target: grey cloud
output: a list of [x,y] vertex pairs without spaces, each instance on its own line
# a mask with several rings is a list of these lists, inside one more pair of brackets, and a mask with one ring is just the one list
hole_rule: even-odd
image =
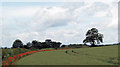
[[[41,13],[38,12],[38,16],[37,14],[34,18],[35,19],[31,21],[31,24],[34,28],[35,26],[40,28],[37,29],[41,28],[44,28],[44,30],[48,28],[55,27],[65,26],[68,25],[68,22],[69,24],[72,19],[72,16],[69,11],[58,12],[56,15],[53,15],[49,14],[49,10],[54,9],[52,7],[48,9],[46,10],[48,11],[43,11],[43,12],[42,16]],[[63,7],[62,9],[64,9]],[[54,12],[54,11],[53,10],[53,12]],[[34,23],[33,24],[33,22],[34,22]],[[38,26],[38,24],[39,24],[39,25]]]

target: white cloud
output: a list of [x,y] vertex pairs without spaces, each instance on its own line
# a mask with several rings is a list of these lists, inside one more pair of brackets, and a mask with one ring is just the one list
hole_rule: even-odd
[[[71,19],[72,21],[72,16],[67,8],[55,7],[39,7],[39,10],[35,10],[35,14],[34,11],[27,14],[30,14],[29,16],[31,17],[29,18],[23,18],[28,16],[29,15],[22,15],[24,16],[20,15],[23,17],[22,19],[19,15],[13,16],[7,15],[8,14],[4,15],[6,18],[4,18],[4,27],[3,27],[6,31],[6,32],[12,29],[13,31],[17,29],[19,29],[18,32],[20,33],[24,31],[28,32],[29,31],[41,31],[45,30],[50,27],[54,27],[67,25],[68,24]],[[27,10],[25,10],[20,9],[19,12],[23,11],[22,12],[22,13],[25,12],[25,14],[28,10],[25,8],[27,7],[23,8],[25,7],[22,8],[25,9]],[[33,8],[35,7],[31,7],[31,10],[35,9]],[[8,13],[9,15],[9,10]],[[17,18],[16,20],[14,19]],[[24,28],[26,29],[21,29]],[[13,9],[12,11],[14,11]],[[12,13],[10,14],[12,15]],[[8,22],[9,20],[9,24]],[[18,19],[20,20],[17,20]],[[13,25],[15,26],[12,26]]]
[[116,3],[115,5],[113,4],[111,5],[110,6],[110,12],[112,15],[112,19],[111,17],[112,21],[108,24],[108,28],[116,28],[117,30],[118,26],[118,5]]
[[82,43],[83,37],[85,36],[82,36],[82,32],[83,34],[82,30],[80,33],[79,30],[74,30],[70,29],[64,30],[66,29],[62,30],[64,29],[60,29],[55,31],[50,30],[52,31],[47,31],[45,35],[46,38],[50,38],[54,40],[60,41],[65,44],[74,43]]
[[[73,43],[82,43],[82,41],[85,37],[85,34],[87,30],[92,28],[93,27],[99,28],[97,29],[104,34],[105,34],[105,42],[113,42],[113,40],[110,40],[110,38],[116,37],[116,38],[114,38],[115,43],[117,41],[117,33],[116,29],[117,23],[117,6],[114,6],[112,2],[113,2],[113,0],[109,0],[111,1],[109,3],[105,3],[107,2],[103,0],[103,1],[98,0],[98,1],[93,0],[92,2],[87,2],[87,1],[81,6],[77,5],[70,7],[69,8],[68,4],[66,8],[65,5],[59,6],[48,6],[30,7],[20,7],[14,8],[16,7],[9,8],[11,7],[4,8],[4,25],[3,30],[4,28],[3,35],[3,44],[7,45],[9,43],[10,45],[13,41],[14,40],[19,38],[20,39],[25,43],[29,41],[31,41],[35,39],[40,41],[44,41],[46,38],[50,38],[57,41],[61,41],[61,42],[66,44]],[[108,33],[114,33],[115,35],[110,34]],[[18,21],[16,22],[15,23],[15,18]],[[72,2],[71,6],[73,4]],[[109,39],[107,39],[108,37]],[[76,8],[73,8],[74,7]],[[9,11],[6,11],[7,10]],[[113,28],[114,27],[116,28]]]
[[103,11],[99,11],[101,12],[96,12],[94,16],[95,17],[105,17],[107,14],[107,12]]
[[[55,7],[51,7],[49,8],[40,8],[40,9],[35,15],[34,17],[33,15],[33,17],[29,24],[30,24],[32,28],[36,28],[36,29],[40,30],[40,28],[43,29],[44,30],[49,27],[52,27],[63,26],[68,24],[71,19],[72,21],[72,16],[67,8]],[[39,29],[35,27],[39,27],[40,25],[40,27]],[[36,23],[33,23],[34,22]]]
[[116,18],[115,20],[114,18],[110,24],[109,23],[107,27],[110,28],[116,28],[117,30],[118,26],[118,19]]
[[11,7],[7,6],[9,7],[5,7],[1,8],[4,10],[2,10],[3,14],[3,17],[7,18],[11,18],[10,17],[12,18],[23,17],[28,17],[34,15],[39,9],[39,7]]

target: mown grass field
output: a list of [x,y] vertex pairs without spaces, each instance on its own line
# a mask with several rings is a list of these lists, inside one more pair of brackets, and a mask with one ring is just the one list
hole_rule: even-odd
[[[16,61],[16,65],[114,65],[118,63],[118,45],[113,45],[115,46],[107,46],[99,47],[83,48],[71,49],[67,50],[68,52],[69,53],[65,53],[66,50],[51,51],[41,52],[36,53],[25,57],[21,59],[17,62]],[[73,53],[72,50],[76,52],[77,53]]]

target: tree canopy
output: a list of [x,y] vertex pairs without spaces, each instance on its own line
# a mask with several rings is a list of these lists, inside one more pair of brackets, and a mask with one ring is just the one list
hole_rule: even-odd
[[14,41],[13,44],[13,48],[22,48],[23,46],[23,44],[21,40],[18,39]]
[[99,33],[98,34],[98,29],[94,28],[93,28],[89,30],[88,30],[86,34],[86,37],[83,41],[84,44],[88,43],[88,42],[92,45],[90,46],[95,46],[96,43],[99,44],[101,43],[99,42],[103,43],[103,34]]

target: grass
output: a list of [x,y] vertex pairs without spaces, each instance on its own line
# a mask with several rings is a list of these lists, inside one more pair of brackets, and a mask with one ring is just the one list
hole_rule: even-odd
[[[100,47],[84,48],[79,48],[75,49],[67,50],[68,53],[64,53],[67,51],[65,50],[53,51],[43,52],[39,52],[25,57],[21,59],[17,62],[16,61],[16,65],[113,65],[118,64],[118,45],[113,45],[115,46],[108,46]],[[74,52],[71,51],[73,50]]]

